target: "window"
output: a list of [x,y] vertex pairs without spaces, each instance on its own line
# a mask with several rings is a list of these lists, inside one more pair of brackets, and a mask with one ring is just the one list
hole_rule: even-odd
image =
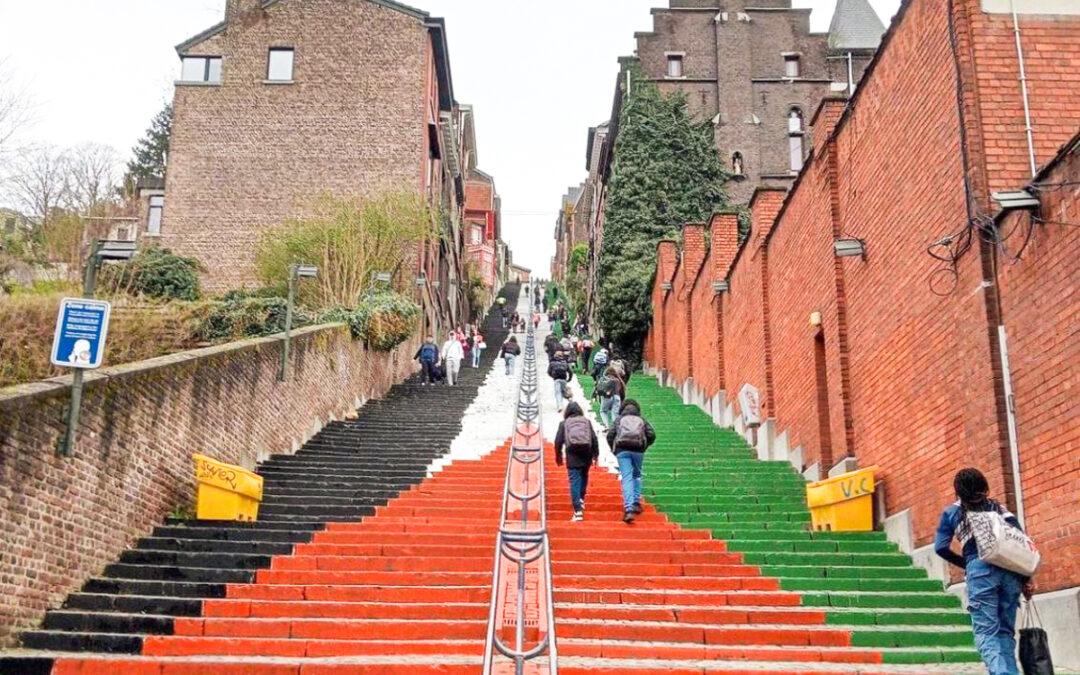
[[667,55],[667,77],[678,78],[683,77],[683,55]]
[[272,48],[269,50],[267,78],[269,81],[284,82],[288,82],[293,80],[294,59],[294,48]]
[[732,175],[737,177],[744,175],[743,164],[743,158],[740,152],[737,151],[732,154]]
[[116,239],[120,241],[127,241],[130,239],[129,232],[129,228],[125,227],[118,227],[116,231]]
[[474,226],[471,228],[470,239],[471,239],[470,243],[474,245],[478,245],[482,243],[482,234],[480,226]]
[[149,209],[147,225],[147,234],[155,236],[160,234],[164,202],[164,196],[151,196],[149,200]]
[[789,165],[790,171],[796,173],[802,170],[803,162],[803,127],[802,112],[797,108],[793,108],[789,111],[788,122],[789,154]]
[[792,78],[796,78],[800,77],[800,59],[799,55],[793,54],[784,54],[784,63],[785,77]]
[[222,64],[222,57],[183,57],[182,62],[181,82],[201,82],[217,84],[221,82]]

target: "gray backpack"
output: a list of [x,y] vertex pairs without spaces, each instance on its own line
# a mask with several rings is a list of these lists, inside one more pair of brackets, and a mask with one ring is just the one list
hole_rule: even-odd
[[584,416],[575,416],[565,420],[564,425],[565,438],[567,447],[572,450],[586,452],[591,450],[592,444],[592,430],[590,422]]
[[636,415],[624,415],[619,419],[616,432],[615,443],[616,448],[632,450],[644,450],[646,443],[646,428],[644,419]]

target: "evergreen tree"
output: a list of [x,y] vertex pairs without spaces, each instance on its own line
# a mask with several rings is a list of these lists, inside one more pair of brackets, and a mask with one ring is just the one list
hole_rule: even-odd
[[130,188],[133,179],[157,177],[164,177],[166,158],[168,153],[173,115],[172,104],[166,104],[164,108],[154,117],[143,138],[139,140],[132,151],[133,159],[127,164],[127,174],[125,178],[125,186]]
[[630,70],[630,90],[624,99],[605,214],[604,236],[599,259],[598,318],[606,333],[620,351],[636,363],[640,358],[644,339],[652,319],[651,290],[655,275],[657,243],[664,238],[678,238],[683,223],[706,221],[716,209],[729,205],[723,185],[728,178],[715,145],[710,122],[693,119],[683,95],[663,96],[654,84],[646,81],[635,68]]

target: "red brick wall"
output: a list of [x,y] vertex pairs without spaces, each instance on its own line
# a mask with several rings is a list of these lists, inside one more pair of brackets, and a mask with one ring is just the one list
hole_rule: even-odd
[[[1046,566],[1038,572],[1040,588],[1051,580],[1080,580],[1080,521],[1076,515],[1077,497],[1080,492],[1080,398],[1077,394],[1077,366],[1080,362],[1080,341],[1076,332],[1080,322],[1080,294],[1077,287],[1077,254],[1080,244],[1080,153],[1066,158],[1059,169],[1039,178],[1046,185],[1040,217],[1047,222],[1035,225],[1019,263],[1002,265],[998,277],[1002,292],[1014,395],[1016,400],[1026,523],[1047,556]],[[1027,215],[1016,214],[1003,223],[1003,231],[1012,235],[1006,240],[1006,249],[1014,253],[1020,249],[1031,222]]]
[[70,390],[69,380],[60,378],[0,390],[0,614],[0,645],[12,644],[15,635],[38,624],[45,610],[57,604],[181,504],[189,504],[193,496],[192,453],[201,453],[250,468],[271,453],[288,453],[311,435],[314,422],[354,411],[357,401],[380,395],[413,369],[413,341],[388,354],[366,352],[343,325],[302,329],[293,334],[291,381],[277,382],[281,343],[275,338],[254,339],[95,371],[87,377],[77,450],[71,458],[57,458],[55,451]]
[[[753,234],[737,258],[722,313],[723,378],[699,380],[726,388],[729,402],[746,381],[762,389],[767,414],[805,450],[808,464],[821,457],[821,438],[831,438],[831,461],[853,452],[861,465],[880,465],[888,513],[912,509],[917,545],[929,543],[941,508],[952,499],[952,475],[963,466],[978,466],[988,477],[993,495],[1009,501],[1012,490],[997,338],[998,302],[1008,330],[1019,425],[1023,485],[1029,529],[1048,553],[1047,572],[1039,577],[1043,591],[1080,583],[1075,495],[1080,487],[1080,467],[1074,458],[1080,435],[1076,390],[1080,345],[1075,333],[1080,307],[1074,264],[1080,256],[1076,181],[1077,159],[1070,156],[1040,181],[1061,186],[1043,189],[1042,218],[1072,225],[1041,224],[1034,230],[1022,261],[1012,266],[1001,254],[999,285],[993,284],[993,250],[969,224],[957,81],[961,77],[973,214],[986,217],[991,203],[986,187],[1018,189],[1027,182],[1026,157],[1017,147],[1016,114],[1005,79],[997,79],[1009,57],[1000,43],[1001,16],[987,17],[960,3],[955,14],[959,69],[950,45],[949,20],[943,0],[908,0],[872,70],[843,114],[829,102],[815,119],[814,156],[774,220],[778,195],[755,195]],[[1049,99],[1080,70],[1080,18],[1023,19],[1033,45],[1027,56],[1030,72]],[[1049,160],[1049,148],[1077,129],[1071,89],[1057,99],[1066,110],[1056,117],[1051,105],[1034,108],[1041,160]],[[970,242],[953,267],[928,255],[927,248],[947,235]],[[833,237],[864,239],[867,259],[834,257]],[[1014,215],[1003,225],[1007,250],[1017,250],[1028,228]],[[810,313],[821,312],[824,358],[818,358]],[[828,426],[819,418],[818,382],[828,380]],[[702,289],[692,290],[691,315],[704,316]],[[694,351],[708,348],[710,340],[695,336]],[[1055,88],[1050,73],[1068,71]],[[1069,48],[1048,50],[1065,40]]]

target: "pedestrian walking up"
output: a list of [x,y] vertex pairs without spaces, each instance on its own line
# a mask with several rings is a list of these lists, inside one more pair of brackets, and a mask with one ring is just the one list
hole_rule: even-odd
[[423,387],[429,384],[434,384],[436,377],[435,369],[439,358],[439,349],[434,340],[434,337],[429,336],[420,347],[414,356],[414,359],[418,360],[422,368],[422,372],[421,383]]
[[554,396],[557,409],[561,412],[565,403],[569,401],[569,396],[567,390],[568,383],[572,380],[573,376],[572,370],[565,354],[561,351],[557,351],[554,359],[549,363],[547,374],[554,380]]
[[520,354],[520,347],[517,342],[516,337],[510,336],[502,346],[500,352],[500,358],[504,359],[505,369],[505,375],[514,375],[514,365],[516,356]]
[[563,421],[560,422],[554,441],[556,465],[560,466],[564,465],[563,451],[565,446],[566,455],[565,462],[567,468],[573,512],[572,521],[580,521],[584,519],[585,501],[591,466],[598,463],[599,451],[598,439],[589,420],[585,417],[581,406],[575,402],[570,402],[565,409]]
[[609,355],[608,350],[602,347],[595,355],[593,358],[593,366],[592,375],[594,380],[598,380],[608,367]]
[[[990,675],[1019,675],[1016,659],[1015,623],[1021,595],[1030,600],[1034,587],[1030,579],[980,559],[969,513],[997,512],[1010,527],[1021,529],[1018,519],[998,502],[989,498],[989,485],[984,475],[975,468],[960,470],[954,477],[954,490],[958,499],[943,511],[933,544],[936,554],[950,563],[965,570],[969,607],[976,646]],[[950,548],[954,536],[962,545],[962,554],[958,555]]]
[[639,403],[632,399],[628,399],[623,403],[619,416],[607,431],[607,441],[617,460],[620,474],[624,508],[623,521],[629,524],[642,512],[641,500],[642,490],[642,472],[644,453],[656,440],[655,431],[641,415]]
[[483,351],[486,349],[486,344],[482,335],[478,330],[472,334],[472,366],[474,369],[479,367]]
[[621,402],[625,397],[625,385],[614,369],[609,367],[596,381],[593,397],[600,399],[600,417],[601,423],[606,430],[611,427],[621,408]]
[[581,356],[582,370],[584,372],[590,372],[590,361],[594,345],[592,339],[586,334],[579,343],[579,348]]
[[461,363],[464,358],[464,352],[461,342],[456,333],[451,332],[442,347],[442,357],[446,372],[446,379],[448,386],[453,386],[458,383]]

